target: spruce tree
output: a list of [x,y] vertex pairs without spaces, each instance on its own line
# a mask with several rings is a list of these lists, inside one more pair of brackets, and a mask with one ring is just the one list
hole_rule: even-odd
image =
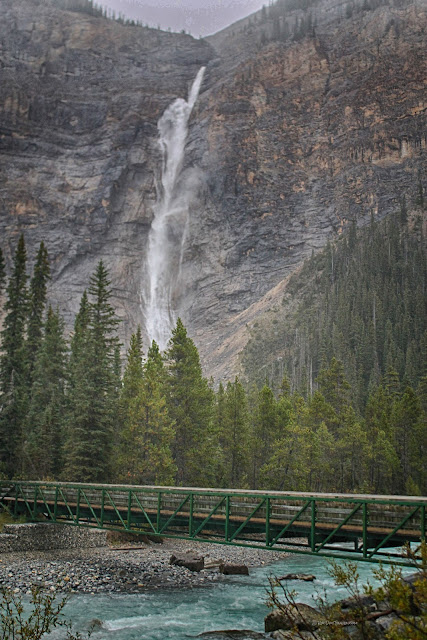
[[1,471],[10,477],[22,470],[22,463],[23,427],[28,406],[28,392],[26,384],[25,337],[28,299],[26,265],[26,252],[24,238],[21,234],[19,239],[15,255],[13,269],[7,288],[7,300],[5,305],[6,315],[4,322],[2,335],[0,366],[0,453]]
[[167,354],[168,364],[168,402],[169,414],[175,425],[175,439],[173,449],[174,457],[177,468],[177,484],[185,486],[208,486],[213,483],[215,476],[215,470],[213,465],[215,458],[212,423],[213,411],[213,393],[209,387],[207,380],[203,376],[198,351],[193,341],[189,337],[180,318],[175,325]]
[[142,327],[138,326],[136,333],[131,335],[130,344],[128,349],[119,401],[119,432],[117,435],[117,455],[115,469],[115,475],[120,482],[127,482],[129,479],[128,475],[129,467],[129,456],[133,456],[131,437],[131,431],[130,418],[134,402],[141,390],[143,379],[143,350],[141,328]]
[[152,345],[148,352],[146,363],[144,364],[143,377],[137,396],[130,402],[127,435],[129,446],[128,454],[126,458],[125,474],[128,482],[139,484],[171,485],[174,481],[176,472],[171,449],[174,437],[173,423],[169,416],[165,393],[165,378],[163,364],[157,344],[153,341]]
[[42,341],[43,325],[43,315],[45,310],[47,293],[47,283],[50,278],[50,269],[47,250],[43,242],[41,242],[35,263],[33,276],[30,283],[28,323],[26,349],[26,355],[28,364],[29,382],[31,386],[33,376],[32,375],[38,350]]
[[141,327],[138,325],[136,333],[131,336],[123,378],[120,402],[125,413],[128,405],[138,394],[143,378],[143,349]]
[[244,389],[237,376],[233,383],[229,382],[226,389],[224,401],[224,412],[222,428],[220,434],[220,442],[223,450],[225,473],[225,486],[229,488],[240,488],[246,486],[248,474],[249,434],[250,434],[249,417],[246,396]]
[[278,423],[277,404],[272,391],[266,383],[258,394],[258,400],[255,412],[250,445],[251,451],[251,487],[258,490],[260,475],[260,469],[270,457],[272,453],[274,443],[278,436]]
[[68,375],[69,382],[68,387],[64,440],[64,467],[62,479],[70,481],[86,481],[92,476],[92,465],[96,460],[97,453],[92,449],[91,440],[91,429],[92,425],[91,412],[92,383],[90,374],[92,346],[89,333],[90,311],[87,293],[85,290],[81,299],[79,311],[75,318],[74,331],[71,339]]
[[64,416],[66,404],[65,394],[67,359],[67,346],[64,337],[64,323],[58,311],[54,312],[49,306],[43,339],[37,354],[34,370],[34,381],[32,386],[31,401],[27,423],[27,435],[25,467],[29,476],[39,479],[58,479],[61,471],[63,462],[62,455],[64,423]]
[[71,347],[69,409],[67,424],[67,435],[65,473],[66,479],[76,481],[108,481],[112,474],[112,452],[115,439],[114,429],[117,416],[117,397],[116,348],[119,340],[115,334],[119,322],[109,301],[111,297],[110,284],[106,270],[101,260],[90,282],[89,292],[91,301],[84,295],[76,322],[75,331]]
[[6,279],[6,272],[5,263],[2,251],[0,247],[0,298],[2,295],[4,290]]

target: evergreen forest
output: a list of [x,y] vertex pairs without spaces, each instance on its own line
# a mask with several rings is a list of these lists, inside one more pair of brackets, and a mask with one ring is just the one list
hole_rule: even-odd
[[27,273],[27,257],[24,237],[20,236],[9,275],[0,250],[0,290],[3,318],[0,361],[0,472],[2,478],[288,490],[420,494],[426,491],[427,402],[426,249],[422,216],[409,216],[404,201],[396,215],[358,229],[351,224],[347,233],[310,258],[288,283],[283,304],[258,323],[243,356],[244,376],[216,386],[204,377],[197,348],[179,318],[166,351],[161,353],[157,344],[143,345],[141,327],[136,327],[128,345],[120,345],[118,334],[119,321],[112,306],[109,273],[101,260],[82,295],[71,336],[66,336],[64,320],[48,299],[50,272],[47,248],[41,243],[31,275]]

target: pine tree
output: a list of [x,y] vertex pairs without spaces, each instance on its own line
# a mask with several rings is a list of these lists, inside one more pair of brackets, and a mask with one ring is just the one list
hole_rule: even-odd
[[258,395],[258,401],[255,413],[251,441],[251,485],[253,489],[259,489],[260,469],[270,457],[272,455],[273,445],[278,436],[278,420],[276,400],[272,391],[269,386],[265,384]]
[[224,483],[227,488],[237,488],[245,486],[247,481],[248,465],[249,417],[245,392],[243,387],[236,376],[234,383],[228,382],[224,398],[223,411],[223,420],[219,434],[221,447],[223,452],[224,468]]
[[425,465],[425,460],[420,459],[420,445],[418,427],[421,414],[421,409],[419,401],[415,393],[411,387],[407,387],[404,391],[400,398],[396,398],[393,404],[390,419],[391,425],[394,435],[395,448],[399,461],[400,466],[399,471],[396,475],[395,488],[396,493],[403,494],[406,492],[409,478],[413,478],[420,466]]
[[26,356],[28,364],[29,382],[30,387],[32,383],[32,375],[38,350],[42,341],[43,325],[43,315],[45,310],[47,293],[47,283],[50,278],[50,269],[47,251],[43,242],[41,242],[35,263],[33,276],[30,283],[28,324],[26,348]]
[[345,376],[343,364],[333,356],[328,369],[322,369],[319,373],[317,381],[319,386],[319,390],[323,395],[327,403],[330,404],[338,415],[342,413],[350,403],[350,392],[351,388]]
[[78,317],[76,319],[75,333],[71,348],[70,371],[70,397],[67,433],[65,475],[67,479],[75,481],[107,481],[112,476],[112,451],[115,438],[114,429],[117,416],[117,375],[115,371],[116,349],[118,342],[115,332],[119,322],[109,301],[111,294],[107,272],[101,260],[90,282],[89,293],[93,300],[89,302],[87,296],[83,297]]
[[[89,334],[90,312],[88,297],[85,290],[81,300],[79,311],[75,319],[74,330],[71,341],[68,376],[69,382],[67,401],[68,406],[65,420],[64,469],[62,476],[63,480],[76,481],[86,481],[92,474],[92,465],[95,461],[97,453],[92,450],[90,434],[92,424],[91,415],[91,393],[93,393],[89,371],[91,364],[91,343]],[[87,443],[90,447],[90,451],[86,452]],[[94,461],[90,456],[95,456]]]
[[164,382],[165,378],[163,364],[157,344],[153,341],[143,368],[143,378],[137,396],[130,402],[129,411],[128,427],[126,433],[129,449],[124,468],[126,478],[128,482],[140,484],[152,484],[169,485],[173,484],[176,468],[173,461],[171,448],[174,436],[173,424],[169,416],[166,400]]
[[22,468],[23,427],[28,406],[28,395],[26,383],[25,346],[25,337],[28,297],[27,286],[26,261],[26,252],[24,238],[21,234],[15,255],[13,269],[7,288],[6,315],[3,326],[0,365],[0,454],[1,470],[9,477],[19,472]]
[[28,474],[35,478],[42,479],[58,479],[62,468],[63,461],[61,456],[63,444],[64,418],[66,403],[65,393],[67,356],[67,346],[64,337],[64,323],[58,311],[54,312],[49,306],[43,339],[37,354],[34,370],[34,381],[32,386],[31,401],[27,422],[28,426],[25,466]]
[[208,486],[213,483],[216,469],[213,465],[215,461],[213,434],[212,420],[213,414],[213,393],[202,373],[198,351],[194,343],[188,336],[182,321],[179,318],[173,331],[167,355],[168,361],[168,402],[169,414],[175,425],[175,439],[173,448],[174,458],[177,468],[177,484],[184,486]]
[[0,296],[1,298],[3,292],[6,280],[6,272],[5,263],[2,251],[0,247]]
[[123,377],[123,382],[120,402],[125,412],[128,405],[138,394],[143,378],[143,349],[141,327],[138,325],[136,333],[131,336],[129,348],[127,354],[127,359]]
[[220,455],[218,456],[217,463],[217,474],[215,480],[215,486],[222,487],[227,487],[227,470],[226,466],[225,441],[222,436],[226,431],[226,420],[225,397],[225,392],[224,385],[220,382],[215,398],[213,424],[213,429],[214,437],[218,438]]

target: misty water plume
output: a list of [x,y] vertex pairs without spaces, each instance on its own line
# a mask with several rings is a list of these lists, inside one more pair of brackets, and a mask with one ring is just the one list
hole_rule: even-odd
[[188,217],[189,204],[191,197],[191,187],[188,182],[179,180],[182,172],[188,128],[188,122],[199,93],[206,67],[201,67],[191,87],[187,101],[181,98],[175,100],[165,111],[158,123],[159,141],[162,153],[162,165],[161,180],[158,186],[157,200],[154,210],[154,217],[149,234],[146,261],[145,288],[143,292],[144,310],[146,332],[150,342],[154,339],[163,350],[166,346],[176,321],[176,314],[174,308],[174,297],[178,289]]

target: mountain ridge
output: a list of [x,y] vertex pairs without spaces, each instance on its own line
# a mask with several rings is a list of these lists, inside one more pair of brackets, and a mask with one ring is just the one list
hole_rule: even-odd
[[[17,236],[24,231],[31,255],[42,238],[51,254],[53,276],[50,295],[71,326],[84,286],[97,261],[102,258],[110,270],[124,343],[142,320],[141,294],[147,238],[152,219],[161,159],[157,139],[157,123],[164,109],[177,97],[184,97],[200,66],[207,65],[206,78],[191,118],[182,180],[194,179],[180,289],[174,292],[174,304],[200,349],[206,372],[227,379],[236,370],[227,362],[235,332],[239,346],[250,338],[244,326],[257,306],[310,255],[353,220],[366,221],[372,213],[380,218],[392,212],[403,193],[412,199],[417,191],[425,158],[425,80],[422,73],[426,19],[425,3],[381,4],[366,10],[353,3],[334,5],[328,1],[313,3],[318,14],[336,11],[338,15],[309,26],[309,9],[287,9],[284,19],[273,20],[258,14],[238,32],[230,26],[215,50],[212,38],[199,41],[186,35],[122,25],[104,19],[52,9],[34,18],[34,6],[26,0],[4,1],[1,41],[0,154],[1,229],[6,259],[9,265]],[[352,6],[353,15],[346,17],[345,6]],[[224,327],[229,327],[225,345]]]

